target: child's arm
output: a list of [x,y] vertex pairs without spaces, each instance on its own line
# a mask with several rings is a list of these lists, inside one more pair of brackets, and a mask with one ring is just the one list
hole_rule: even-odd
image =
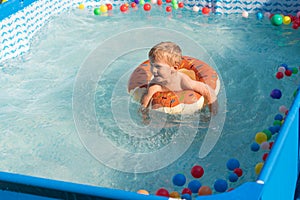
[[162,91],[162,87],[160,85],[154,84],[156,85],[151,85],[148,89],[146,94],[142,96],[141,103],[141,104],[143,108],[147,108],[152,97],[156,92]]

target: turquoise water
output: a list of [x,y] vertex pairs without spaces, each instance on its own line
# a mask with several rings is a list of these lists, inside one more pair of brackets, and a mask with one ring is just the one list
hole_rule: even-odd
[[[271,125],[280,105],[290,106],[293,99],[292,95],[299,82],[297,75],[278,81],[275,77],[277,67],[283,62],[292,67],[299,67],[300,32],[287,26],[277,27],[272,26],[267,19],[258,22],[253,15],[247,20],[238,15],[226,16],[204,16],[182,9],[169,15],[155,6],[150,13],[139,10],[123,14],[116,11],[108,16],[93,16],[91,10],[75,10],[53,17],[33,39],[30,52],[1,64],[0,85],[0,115],[1,121],[0,128],[1,170],[55,179],[134,191],[145,189],[153,193],[160,187],[180,191],[183,187],[174,187],[171,180],[175,173],[184,173],[189,181],[193,179],[189,172],[192,166],[196,164],[203,166],[205,173],[200,182],[211,187],[216,178],[227,179],[229,172],[226,168],[226,161],[233,157],[239,159],[244,175],[235,183],[229,183],[230,187],[236,187],[246,181],[255,181],[254,167],[265,151],[251,152],[250,147],[256,133],[265,129]],[[152,123],[148,126],[144,126],[138,113],[138,104],[133,101],[127,93],[127,82],[130,75],[137,65],[146,59],[149,48],[158,41],[169,39],[176,42],[182,47],[184,54],[196,57],[208,63],[218,71],[222,84],[219,96],[219,114],[211,120],[207,110],[188,116],[171,116],[152,112]],[[271,99],[269,95],[273,88],[282,89],[283,97],[279,100]],[[206,155],[199,156],[200,148],[208,144],[213,147]],[[215,141],[204,140],[211,133],[216,133]]]

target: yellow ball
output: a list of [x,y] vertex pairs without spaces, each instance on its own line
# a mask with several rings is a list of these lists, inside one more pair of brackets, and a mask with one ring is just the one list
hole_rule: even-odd
[[259,144],[260,144],[267,141],[267,135],[266,134],[262,132],[258,132],[255,136],[255,141]]
[[79,4],[78,8],[80,9],[84,9],[85,8],[84,4]]
[[257,163],[255,167],[255,173],[258,175],[260,172],[264,164],[265,163],[259,162],[261,163]]
[[101,5],[100,7],[100,11],[103,13],[107,12],[108,9],[106,5]]
[[168,195],[172,198],[181,198],[181,196],[178,192],[174,191],[173,191]]
[[288,16],[284,16],[283,19],[283,24],[288,25],[291,23],[291,18]]
[[137,191],[137,193],[147,195],[149,195],[149,192],[146,190],[141,189]]

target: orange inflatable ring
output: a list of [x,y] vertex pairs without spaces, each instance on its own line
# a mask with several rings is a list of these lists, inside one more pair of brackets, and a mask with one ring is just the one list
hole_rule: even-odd
[[[191,114],[201,109],[205,106],[206,102],[203,96],[198,93],[191,90],[183,90],[185,91],[175,92],[171,91],[165,92],[158,92],[154,94],[148,108],[155,110],[171,114]],[[208,84],[215,92],[217,96],[220,88],[220,83],[218,75],[216,71],[210,66],[204,62],[194,58],[186,56],[183,56],[182,62],[178,70],[186,74],[195,80]],[[152,74],[150,70],[150,64],[149,59],[138,66],[131,75],[128,84],[128,92],[133,96],[136,101],[140,102],[142,96],[146,93],[148,84],[152,78]]]

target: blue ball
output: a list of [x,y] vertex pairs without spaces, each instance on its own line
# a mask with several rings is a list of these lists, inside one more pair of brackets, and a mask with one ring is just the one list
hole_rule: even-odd
[[201,187],[201,183],[197,180],[193,180],[189,182],[188,187],[192,192],[193,193],[198,193],[199,188]]
[[255,142],[251,144],[251,149],[252,151],[256,152],[260,149],[260,145],[257,143]]
[[277,114],[274,118],[274,120],[279,120],[279,121],[283,120],[283,116],[281,114]]
[[229,181],[232,182],[236,182],[238,179],[238,175],[235,173],[231,173],[228,178],[229,178]]
[[192,200],[192,199],[191,195],[186,193],[187,194],[183,194],[181,197],[182,199],[191,200]]
[[186,182],[186,177],[182,174],[176,174],[175,176],[174,174],[172,181],[174,185],[179,186],[183,186]]
[[225,192],[227,190],[228,186],[227,182],[225,180],[221,179],[217,179],[214,184],[214,189],[218,192]]
[[286,63],[282,63],[280,66],[284,67],[287,71],[288,68],[288,65]]
[[272,91],[270,95],[273,99],[280,99],[282,95],[281,91],[279,89],[276,89],[272,90]]
[[261,12],[257,12],[259,13],[256,13],[256,16],[258,20],[264,19],[263,18],[263,14]]
[[280,125],[275,125],[274,128],[275,126],[275,131],[278,132],[280,131],[281,127]]
[[240,164],[238,160],[234,158],[229,159],[226,164],[226,165],[229,170],[233,170],[240,167]]

